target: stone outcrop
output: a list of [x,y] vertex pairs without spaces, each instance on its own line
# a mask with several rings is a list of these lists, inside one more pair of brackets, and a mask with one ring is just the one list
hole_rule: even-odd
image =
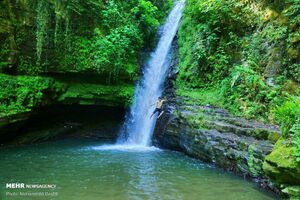
[[181,151],[191,156],[224,169],[245,177],[251,178],[262,186],[291,199],[298,199],[300,196],[300,166],[293,155],[291,141],[282,139],[281,134],[277,126],[264,124],[259,122],[246,120],[229,114],[226,110],[210,106],[190,105],[184,103],[185,101],[179,97],[176,105],[172,101],[167,109],[167,114],[163,115],[157,123],[154,136],[154,143],[161,147]]
[[263,187],[271,190],[284,196],[297,199],[300,195],[299,180],[300,169],[291,152],[291,146],[288,141],[282,140],[281,133],[278,126],[266,124],[260,122],[247,120],[241,117],[237,117],[223,109],[208,105],[202,105],[197,102],[190,101],[175,93],[176,85],[176,78],[178,62],[177,53],[177,45],[175,40],[174,45],[174,56],[171,68],[165,84],[165,91],[164,95],[168,100],[168,104],[165,108],[166,112],[157,122],[154,133],[153,143],[160,147],[179,151],[183,152],[191,156],[242,176],[250,178],[259,183]]
[[65,92],[58,98],[58,103],[63,104],[67,104],[90,105],[97,105],[113,107],[129,107],[133,94],[134,90],[134,86],[129,84],[117,85],[109,85],[90,83],[72,83],[64,82],[67,88]]
[[166,107],[166,112],[157,122],[154,133],[153,143],[161,147],[181,151],[191,156],[229,171],[232,171],[242,176],[250,178],[260,183],[262,187],[267,188],[279,193],[279,187],[272,182],[263,169],[264,161],[267,155],[271,153],[276,142],[281,137],[281,133],[278,126],[264,124],[256,121],[252,121],[237,117],[231,114],[225,110],[208,105],[200,105],[195,102],[187,101],[181,96],[175,95],[177,67],[178,66],[177,49],[176,40],[173,45],[174,56],[171,68],[165,84],[165,91],[164,95],[168,100],[168,104]]
[[216,108],[209,106],[180,105],[173,109],[158,122],[155,134],[155,142],[163,147],[183,151],[189,155],[200,159],[206,162],[215,164],[217,166],[244,176],[253,178],[261,183],[262,187],[267,187],[274,189],[271,183],[264,173],[263,168],[263,163],[266,156],[272,151],[275,140],[280,137],[279,127],[267,125],[253,121],[248,121],[244,119],[232,116],[225,110]]
[[[76,77],[75,75],[63,74],[57,77],[48,77],[20,76],[15,76],[0,74],[3,81],[0,83],[2,90],[0,96],[3,104],[5,105],[0,108],[0,137],[6,137],[4,134],[8,132],[19,132],[19,124],[25,123],[33,115],[37,113],[45,107],[55,105],[59,106],[62,105],[95,106],[119,109],[127,108],[130,104],[134,91],[134,84],[122,83],[106,84],[102,81],[97,79],[94,80],[91,74],[88,78]],[[5,84],[9,81],[10,85]]]
[[300,197],[300,164],[296,161],[296,157],[293,154],[293,148],[291,144],[291,141],[280,138],[276,143],[274,148],[272,152],[268,155],[267,155],[263,164],[263,169],[267,176],[271,178],[275,182],[279,185],[283,192],[289,196],[297,198]]

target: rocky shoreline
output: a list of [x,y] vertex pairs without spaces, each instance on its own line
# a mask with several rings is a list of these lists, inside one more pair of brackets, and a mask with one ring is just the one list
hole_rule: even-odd
[[[252,180],[259,183],[260,186],[277,194],[285,198],[292,198],[300,196],[300,169],[294,158],[287,156],[292,154],[281,154],[280,151],[289,151],[292,149],[281,138],[282,133],[277,125],[266,124],[253,120],[247,120],[242,117],[235,116],[224,109],[215,107],[211,105],[202,105],[198,103],[189,101],[184,97],[176,94],[176,76],[178,73],[178,47],[176,39],[173,45],[173,59],[168,76],[165,83],[165,90],[164,95],[168,100],[168,104],[166,107],[166,112],[157,122],[154,133],[153,143],[160,147],[179,151],[208,163],[219,167],[223,169]],[[284,162],[289,164],[283,166]]]
[[[160,147],[181,151],[191,156],[224,169],[235,173],[244,177],[251,178],[255,181],[260,183],[263,188],[269,189],[279,194],[280,192],[266,175],[263,170],[263,165],[265,157],[272,151],[274,145],[274,141],[268,140],[263,138],[269,137],[276,138],[280,137],[280,133],[277,127],[264,124],[252,121],[247,121],[241,118],[235,117],[231,115],[225,110],[208,106],[199,106],[183,105],[177,107],[161,119],[157,124],[155,135],[155,141]],[[199,111],[202,114],[200,118],[194,117],[199,115]]]

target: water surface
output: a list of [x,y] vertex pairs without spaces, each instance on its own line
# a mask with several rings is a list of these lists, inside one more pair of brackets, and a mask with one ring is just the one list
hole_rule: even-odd
[[[102,148],[98,141],[82,140],[72,140],[56,141],[25,146],[0,148],[0,195],[0,199],[7,199],[11,200],[18,199],[42,199],[81,200],[114,199],[118,200],[135,199],[154,199],[221,200],[260,200],[275,199],[269,194],[260,190],[256,185],[241,178],[221,171],[198,161],[190,158],[180,153],[152,148],[139,150],[135,149],[127,149],[119,150],[111,148]],[[57,187],[53,189],[6,189],[6,183],[13,183],[15,182],[30,184],[53,184]],[[58,193],[51,193],[55,196],[19,196],[8,196],[6,192],[43,192],[56,192]]]

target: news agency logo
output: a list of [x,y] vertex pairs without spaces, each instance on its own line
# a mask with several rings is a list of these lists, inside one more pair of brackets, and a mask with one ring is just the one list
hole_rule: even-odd
[[25,184],[23,183],[6,183],[6,188],[9,189],[7,188],[12,189],[16,189],[25,188]]
[[56,188],[56,184],[33,184],[17,183],[6,183],[6,189],[25,189],[23,188],[30,189],[54,189]]

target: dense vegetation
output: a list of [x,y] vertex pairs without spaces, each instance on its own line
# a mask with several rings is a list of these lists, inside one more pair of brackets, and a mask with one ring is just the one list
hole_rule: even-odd
[[[52,95],[50,96],[43,92],[46,90],[56,90],[61,87],[56,87],[56,84],[52,84],[53,80],[48,78],[34,77],[26,76],[12,77],[4,74],[0,74],[0,80],[1,78],[0,85],[1,89],[0,96],[1,101],[0,108],[1,112],[0,113],[0,117],[3,117],[23,112],[30,111],[30,108],[48,103],[46,102],[52,99],[56,97]],[[15,103],[10,103],[13,101]]]
[[[5,1],[1,3],[1,12],[4,24],[1,27],[1,67],[3,71],[26,74],[35,74],[51,72],[81,72],[104,73],[117,77],[118,73],[122,73],[131,78],[135,78],[138,72],[138,61],[140,50],[147,47],[152,47],[156,32],[160,22],[165,15],[165,13],[170,4],[163,1],[155,1],[137,0],[128,2],[120,1],[99,1],[95,0],[83,1],[74,0],[64,1]],[[161,8],[159,11],[157,5]]]
[[[127,106],[133,94],[134,82],[140,74],[140,68],[147,54],[156,42],[157,29],[171,6],[173,0],[133,0],[129,1],[113,0],[33,0],[2,0],[0,4],[0,119],[31,111],[34,108],[52,103],[68,103],[91,104],[98,103],[108,106]],[[241,0],[188,0],[179,34],[179,70],[176,86],[177,95],[182,96],[191,104],[208,104],[226,109],[236,115],[280,125],[282,132],[282,137],[278,142],[272,153],[267,159],[275,163],[286,162],[299,171],[300,167],[300,8],[300,0],[257,1]]]
[[298,168],[300,164],[300,55],[300,0],[277,1],[209,0],[188,0],[182,25],[179,33],[180,69],[177,84],[177,94],[183,96],[191,103],[208,104],[229,109],[232,113],[248,118],[279,124],[283,133],[283,139],[280,144],[286,147],[292,147],[293,151],[285,154],[280,153],[273,157],[279,160],[280,156],[298,161]]
[[[25,111],[45,103],[43,98],[51,93],[56,97],[58,91],[62,91],[66,88],[72,88],[62,98],[68,99],[72,97],[94,98],[90,93],[103,97],[103,104],[110,104],[121,96],[127,105],[133,92],[134,82],[139,75],[141,63],[145,53],[155,45],[157,28],[163,20],[172,2],[161,0],[138,0],[128,1],[110,0],[106,1],[92,0],[64,0],[26,1],[6,0],[0,2],[0,74],[0,83],[1,87],[0,94],[1,103],[0,108],[0,116],[6,116]],[[54,80],[50,80],[49,77],[57,78],[57,73],[67,77],[71,77],[77,74],[85,74],[84,79],[69,81],[63,84],[57,84]],[[84,82],[90,84],[88,90],[84,91],[85,85],[79,85]],[[98,81],[91,80],[91,76],[98,77]]]

